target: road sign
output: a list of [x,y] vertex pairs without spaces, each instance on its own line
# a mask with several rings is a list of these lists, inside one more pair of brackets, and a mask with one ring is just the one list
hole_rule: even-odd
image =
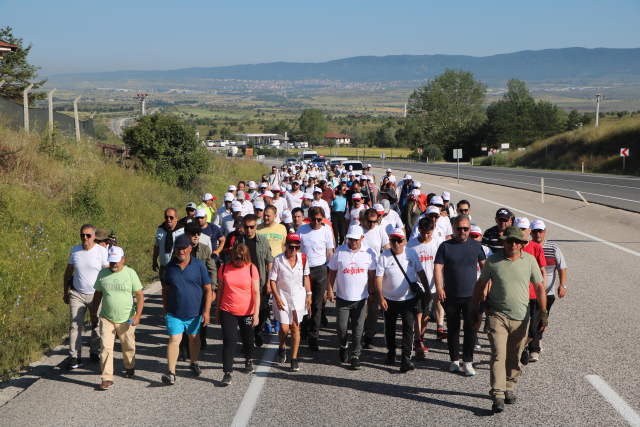
[[481,151],[486,152],[487,151],[487,147],[481,147]]
[[386,154],[384,153],[380,153],[380,158],[382,159],[386,158]]
[[456,159],[461,159],[462,157],[462,149],[454,149],[453,152],[453,158]]
[[629,157],[629,148],[621,148],[620,152],[620,156],[623,157]]
[[420,153],[420,154],[424,151],[421,149],[422,148],[418,149],[418,153]]
[[333,155],[336,156],[339,154],[337,152],[333,152]]
[[245,151],[245,155],[248,156],[253,156],[253,148],[246,148]]
[[363,149],[363,155],[366,155],[366,149]]
[[496,154],[497,152],[497,150],[493,148],[489,150],[490,154]]
[[501,145],[501,149],[509,149],[509,144],[507,143],[502,143]]

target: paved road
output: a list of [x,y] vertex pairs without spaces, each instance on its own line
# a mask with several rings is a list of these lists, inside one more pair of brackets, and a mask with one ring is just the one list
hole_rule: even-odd
[[[469,180],[494,184],[533,191],[539,193],[541,189],[541,178],[544,178],[545,193],[581,200],[576,191],[580,192],[587,201],[640,213],[640,177],[597,174],[506,168],[460,165],[460,179]],[[442,176],[457,177],[457,165],[453,163],[428,163],[384,162],[384,167],[394,169],[425,173]],[[381,167],[383,162],[376,162],[366,161],[376,167]]]
[[[122,135],[123,128],[127,126],[130,122],[136,119],[136,117],[132,117],[128,118],[117,118],[110,121],[109,124],[110,130],[118,136]],[[152,114],[157,113],[158,109],[157,107],[150,110],[147,114]]]
[[[120,353],[116,355],[116,387],[106,392],[95,391],[99,381],[99,368],[92,364],[71,373],[61,369],[66,362],[66,349],[62,346],[19,378],[0,388],[0,426],[62,425],[237,425],[273,426],[450,425],[557,425],[580,426],[628,425],[622,415],[588,380],[594,374],[616,394],[610,396],[615,404],[625,401],[629,408],[624,414],[632,421],[640,410],[640,370],[635,369],[635,355],[640,352],[640,341],[637,337],[640,312],[637,308],[640,292],[637,282],[640,253],[640,214],[549,195],[544,206],[527,191],[467,181],[457,182],[447,177],[412,173],[423,185],[423,191],[450,191],[454,201],[466,197],[472,204],[472,215],[484,229],[491,225],[498,206],[509,206],[520,216],[546,219],[549,238],[560,244],[569,265],[568,296],[553,306],[540,362],[525,367],[517,388],[519,402],[500,415],[491,415],[489,395],[489,349],[486,335],[480,334],[481,349],[475,353],[477,376],[470,378],[450,373],[446,344],[436,342],[431,327],[426,344],[430,349],[426,360],[417,364],[417,370],[405,375],[383,364],[385,355],[381,322],[375,340],[376,349],[362,353],[363,371],[353,372],[338,364],[334,305],[328,305],[329,327],[321,331],[319,353],[300,349],[301,372],[294,374],[273,363],[274,351],[264,347],[255,352],[255,358],[262,361],[262,371],[254,375],[234,374],[234,384],[228,388],[218,387],[221,379],[221,334],[218,325],[209,326],[208,347],[202,357],[203,376],[191,378],[186,363],[179,363],[177,384],[173,387],[163,386],[159,377],[166,368],[165,358],[167,337],[162,325],[158,287],[148,289],[142,325],[137,332],[137,379],[126,381]],[[237,356],[235,368],[240,369],[242,360]]]

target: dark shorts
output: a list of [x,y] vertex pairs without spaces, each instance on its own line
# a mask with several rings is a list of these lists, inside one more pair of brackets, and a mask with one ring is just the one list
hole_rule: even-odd
[[417,313],[422,314],[429,317],[433,315],[433,311],[435,303],[436,293],[431,293],[431,298],[428,304],[425,304],[424,299],[420,299],[417,304]]

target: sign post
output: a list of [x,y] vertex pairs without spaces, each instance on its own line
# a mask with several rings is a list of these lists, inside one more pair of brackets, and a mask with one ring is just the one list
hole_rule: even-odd
[[462,158],[462,149],[454,149],[453,151],[453,155],[454,159],[457,159],[457,179],[458,185],[460,179],[459,166],[460,158]]
[[620,155],[623,159],[623,166],[622,171],[624,174],[625,166],[625,160],[629,155],[629,148],[621,148],[620,153]]
[[382,160],[382,167],[384,170],[384,159],[386,158],[386,154],[384,153],[380,153],[380,157]]

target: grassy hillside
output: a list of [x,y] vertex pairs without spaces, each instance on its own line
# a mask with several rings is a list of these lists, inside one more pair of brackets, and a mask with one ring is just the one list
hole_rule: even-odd
[[168,207],[176,207],[181,217],[189,201],[200,203],[203,192],[211,192],[220,200],[228,184],[239,179],[258,179],[267,168],[250,161],[231,161],[221,157],[212,157],[211,174],[200,177],[190,192],[171,187],[138,170],[134,161],[124,164],[103,156],[85,141],[78,143],[61,137],[53,139],[35,135],[29,137],[0,126],[0,153],[21,150],[14,154],[0,156],[0,214],[3,220],[0,224],[0,359],[0,376],[5,376],[37,357],[46,349],[60,342],[68,330],[69,309],[62,301],[63,277],[71,247],[79,242],[79,227],[85,223],[114,230],[119,244],[125,251],[127,265],[135,269],[144,284],[155,280],[151,268],[152,241],[157,227],[163,220],[163,210]]
[[640,115],[630,115],[619,119],[601,120],[598,128],[591,126],[585,129],[562,133],[548,139],[535,142],[526,148],[526,152],[511,152],[505,155],[501,154],[473,159],[475,164],[490,166],[493,158],[493,166],[502,166],[557,170],[581,171],[583,161],[585,172],[600,173],[622,174],[622,159],[620,155],[620,148],[630,148],[630,156],[626,160],[624,175],[640,175]]

